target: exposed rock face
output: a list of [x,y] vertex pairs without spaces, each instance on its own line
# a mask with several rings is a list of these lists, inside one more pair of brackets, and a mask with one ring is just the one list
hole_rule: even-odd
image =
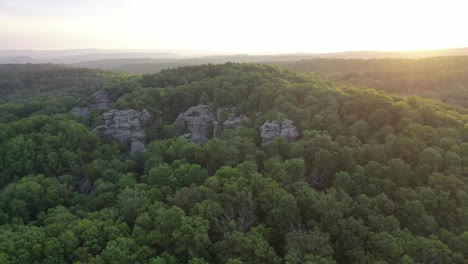
[[285,137],[291,142],[295,141],[300,135],[298,130],[294,123],[294,121],[288,119],[284,119],[281,124],[280,136],[284,136]]
[[124,110],[119,110],[113,109],[103,114],[104,124],[95,128],[93,131],[102,139],[110,138],[121,144],[131,144],[131,155],[133,156],[146,150],[144,143],[146,135],[141,127],[151,119],[151,115],[147,110],[137,111],[132,109]]
[[222,133],[222,128],[220,124],[218,123],[220,122],[214,121],[213,124],[213,137],[217,137],[221,135]]
[[109,96],[106,91],[101,90],[96,92],[91,96],[94,98],[94,103],[89,106],[92,109],[107,109],[111,103],[111,101]]
[[280,135],[280,128],[277,122],[277,121],[270,122],[266,121],[260,128],[262,141],[262,145],[263,143],[267,143],[271,141]]
[[[242,126],[242,124],[250,122],[250,120],[244,115],[239,116],[235,114],[235,109],[223,108],[214,109],[209,105],[201,105],[191,107],[185,112],[180,114],[175,121],[175,125],[182,131],[188,132],[188,134],[184,135],[187,139],[197,144],[202,144],[206,143],[211,135],[218,136],[222,133],[223,129],[235,129]],[[226,121],[221,124],[220,123],[222,116],[225,112],[229,112]]]
[[216,112],[212,110],[211,106],[205,105],[199,105],[197,106],[191,107],[185,112],[180,114],[175,121],[175,125],[179,128],[190,133],[187,137],[189,140],[197,144],[202,144],[208,141],[209,134],[211,134],[212,124],[216,119]]
[[92,95],[93,99],[94,102],[89,105],[90,106],[84,107],[76,107],[74,108],[69,112],[77,114],[86,118],[89,118],[91,110],[99,110],[108,109],[111,103],[111,101],[108,95],[105,91],[99,90],[101,91],[98,91]]
[[133,141],[131,144],[130,156],[131,155],[133,157],[140,155],[144,152],[146,151],[146,147],[142,141]]
[[280,124],[276,121],[269,122],[265,122],[260,128],[261,136],[262,140],[262,144],[268,143],[275,139],[276,137],[280,136],[284,136],[289,142],[293,142],[297,140],[300,134],[298,130],[293,121],[288,119],[284,119]]

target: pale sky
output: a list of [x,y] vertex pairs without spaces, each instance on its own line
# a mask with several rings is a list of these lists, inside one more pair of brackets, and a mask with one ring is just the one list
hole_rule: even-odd
[[388,1],[370,0],[281,0],[169,0],[165,1],[153,0],[0,0],[0,49],[64,49],[93,48],[116,49],[124,48],[139,49],[189,49],[248,53],[289,52],[328,52],[358,50],[380,50],[385,51],[468,47],[468,1],[458,0],[392,0]]

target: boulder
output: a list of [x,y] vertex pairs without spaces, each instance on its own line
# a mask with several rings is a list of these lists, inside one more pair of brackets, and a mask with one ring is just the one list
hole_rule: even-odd
[[263,144],[267,143],[273,140],[280,135],[280,128],[279,124],[275,121],[270,122],[266,121],[260,128],[260,132],[262,141],[262,145]]
[[112,139],[121,144],[131,144],[131,156],[138,152],[142,152],[146,149],[144,143],[146,136],[145,132],[142,129],[143,125],[151,119],[151,115],[147,110],[140,111],[142,112],[133,109],[121,110],[111,109],[113,110],[103,113],[104,125],[96,127],[93,131],[102,139]]
[[[106,112],[110,114],[109,115],[104,117],[107,118],[112,117],[112,119],[109,126],[113,128],[117,128],[121,130],[139,130],[141,129],[141,125],[143,122],[142,113],[138,111],[131,109],[127,110],[122,110],[114,112],[112,112],[114,111]],[[114,113],[113,116],[112,116],[112,113]],[[108,123],[110,122],[105,122]]]
[[142,141],[136,140],[138,141],[133,141],[131,144],[130,155],[133,157],[135,157],[142,154],[142,153],[146,151],[146,147],[144,143]]
[[100,90],[96,92],[92,95],[92,96],[94,100],[94,103],[90,104],[89,108],[90,107],[92,109],[107,109],[110,105],[112,102],[107,92],[103,91],[104,90]]
[[215,122],[217,117],[216,112],[208,105],[198,105],[189,108],[186,112],[180,114],[177,118],[175,122],[176,127],[181,130],[190,133],[186,136],[189,140],[197,144],[202,144],[208,141],[208,137],[213,134],[213,122]]
[[260,128],[260,132],[262,141],[262,145],[270,142],[276,138],[282,136],[286,138],[289,142],[293,142],[297,140],[300,135],[298,130],[293,121],[288,119],[283,119],[281,123],[279,123],[276,121],[269,122],[269,121],[265,122]]
[[220,136],[222,132],[222,128],[218,121],[214,121],[213,124],[213,137],[218,137]]
[[113,109],[109,111],[104,113],[103,114],[104,125],[106,126],[110,126],[114,121],[113,121],[115,113],[119,112],[118,111],[117,109]]
[[294,121],[288,119],[284,119],[281,124],[280,136],[284,136],[289,142],[293,142],[297,140],[298,139],[300,135],[298,130],[294,123]]
[[[177,118],[174,124],[178,129],[180,135],[197,144],[205,144],[211,136],[217,137],[222,134],[222,131],[226,129],[235,129],[241,127],[243,124],[251,122],[245,115],[239,115],[235,113],[239,110],[235,108],[220,108],[214,109],[213,106],[200,104],[189,108],[186,112],[180,114]],[[221,120],[226,113],[228,113],[225,121],[221,125]]]

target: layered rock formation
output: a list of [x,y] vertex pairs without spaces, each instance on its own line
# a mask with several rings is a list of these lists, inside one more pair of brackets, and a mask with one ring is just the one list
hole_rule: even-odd
[[216,112],[212,110],[211,106],[205,105],[200,105],[191,107],[185,112],[180,114],[176,119],[175,124],[179,130],[190,132],[184,136],[191,141],[197,144],[202,144],[208,141],[208,136],[213,134],[213,124],[216,120]]
[[94,103],[93,103],[88,107],[91,109],[107,109],[110,105],[112,102],[107,92],[103,91],[104,90],[100,90],[96,92],[91,96],[94,98]]
[[280,136],[284,136],[289,142],[293,142],[297,140],[300,135],[298,130],[293,121],[288,119],[284,119],[280,124],[276,121],[269,122],[269,121],[265,122],[260,128],[260,132],[262,140],[262,144],[268,143]]
[[280,127],[277,121],[268,122],[267,120],[260,128],[260,133],[262,141],[262,144],[267,143],[273,140],[280,135]]
[[103,114],[104,124],[95,128],[93,131],[102,139],[112,139],[121,144],[131,144],[131,155],[134,156],[146,150],[144,143],[146,135],[142,129],[143,125],[151,119],[151,115],[147,110],[137,111],[132,109],[124,110],[119,110],[113,109]]
[[284,119],[281,124],[280,131],[280,136],[284,136],[285,137],[291,142],[295,141],[299,138],[300,134],[298,130],[296,124],[295,126],[294,121],[288,119]]
[[[226,129],[235,129],[241,127],[243,124],[251,121],[244,115],[237,115],[234,108],[220,108],[215,110],[212,106],[203,104],[191,107],[185,112],[180,114],[174,123],[179,130],[187,132],[184,136],[189,140],[197,144],[203,144],[207,142],[211,136],[218,136]],[[228,112],[227,118],[223,123],[221,119],[224,113]]]

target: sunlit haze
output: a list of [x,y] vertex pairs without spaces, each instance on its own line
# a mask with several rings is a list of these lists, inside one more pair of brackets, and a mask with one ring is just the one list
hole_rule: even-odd
[[381,1],[369,0],[347,1],[318,1],[306,0],[272,1],[242,0],[232,1],[210,0],[181,0],[163,1],[141,0],[0,0],[0,49],[75,49],[79,48],[186,49],[226,52],[259,53],[288,52],[327,52],[357,50],[383,50],[387,51],[450,48],[468,46],[468,17],[466,13],[467,1],[415,1],[403,0]]

